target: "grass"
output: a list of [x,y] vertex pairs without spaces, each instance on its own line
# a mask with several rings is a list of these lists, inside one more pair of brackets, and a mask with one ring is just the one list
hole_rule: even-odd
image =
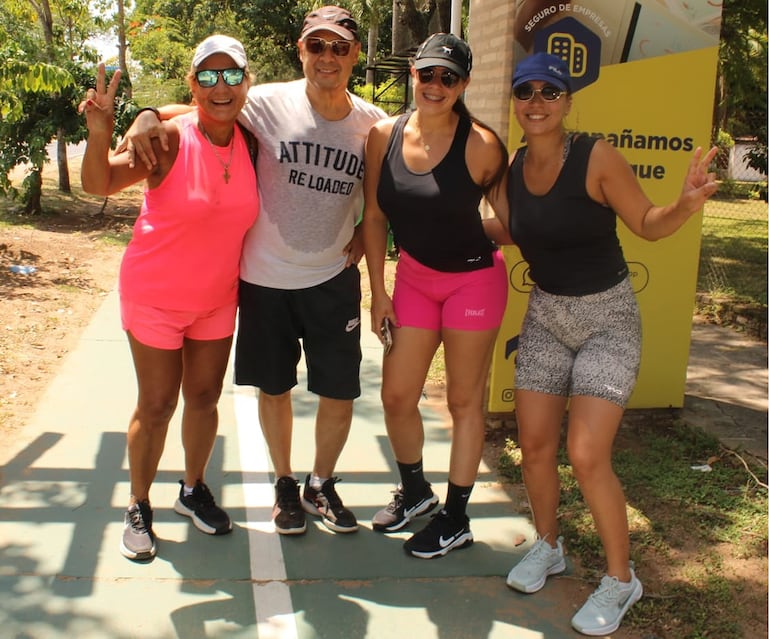
[[707,304],[714,300],[734,305],[739,304],[765,311],[767,306],[768,212],[767,202],[758,200],[735,199],[730,201],[720,200],[709,201],[704,210],[698,284],[698,292],[705,297]]
[[[767,468],[747,461],[723,447],[713,436],[675,421],[672,428],[663,428],[652,420],[642,420],[623,427],[634,431],[631,438],[621,430],[613,465],[626,493],[632,552],[637,558],[644,557],[645,565],[665,563],[674,573],[681,572],[680,579],[665,579],[657,591],[632,609],[627,618],[630,625],[648,630],[673,619],[677,627],[670,636],[685,639],[704,637],[742,637],[743,598],[752,596],[752,586],[733,575],[726,562],[767,556],[768,533]],[[566,543],[581,568],[597,576],[603,571],[604,563],[601,544],[588,509],[584,503],[562,445],[559,456],[559,475],[561,480],[560,525]],[[498,472],[510,482],[521,483],[521,452],[514,440],[509,438],[499,459]],[[709,464],[711,472],[701,472],[691,467]]]

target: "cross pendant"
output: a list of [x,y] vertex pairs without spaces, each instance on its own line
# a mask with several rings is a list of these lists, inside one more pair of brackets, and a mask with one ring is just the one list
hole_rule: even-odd
[[226,184],[229,183],[230,176],[229,171],[228,169],[225,169],[223,176]]

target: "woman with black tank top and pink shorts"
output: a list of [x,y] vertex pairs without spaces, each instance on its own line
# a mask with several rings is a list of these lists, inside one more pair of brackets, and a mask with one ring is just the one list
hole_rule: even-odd
[[[430,364],[440,343],[444,344],[448,405],[452,420],[452,444],[446,502],[425,527],[404,542],[406,553],[419,558],[441,557],[453,549],[468,547],[473,540],[466,508],[478,471],[484,440],[483,399],[492,350],[507,301],[507,273],[501,254],[485,234],[478,207],[483,196],[501,187],[508,153],[497,134],[470,116],[460,97],[470,82],[472,55],[467,43],[452,34],[433,34],[419,47],[411,68],[416,111],[376,123],[369,134],[366,151],[364,233],[366,257],[372,288],[372,330],[379,334],[384,321],[392,327],[392,348],[383,361],[382,399],[387,430],[401,479],[390,504],[373,516],[373,528],[383,533],[403,529],[413,518],[433,510],[439,502],[422,470],[423,425],[418,405]],[[393,297],[385,290],[384,273],[388,224],[399,253]]]
[[668,206],[656,206],[646,197],[624,156],[606,141],[566,132],[563,121],[572,104],[572,81],[563,59],[546,53],[535,53],[518,64],[513,77],[514,113],[524,133],[526,145],[513,154],[507,176],[508,209],[499,198],[495,203],[503,237],[507,231],[528,263],[534,284],[521,330],[516,362],[515,403],[523,473],[537,534],[531,549],[509,572],[506,583],[515,590],[531,594],[544,586],[547,577],[566,569],[557,516],[560,489],[557,462],[562,420],[569,401],[567,450],[573,471],[591,512],[606,555],[607,571],[600,585],[572,619],[572,626],[583,634],[597,636],[615,632],[628,608],[642,596],[642,586],[631,565],[625,497],[611,464],[612,444],[635,384],[641,356],[641,320],[616,230],[617,217],[635,234],[650,241],[666,237],[682,226],[717,189],[713,174],[707,172],[717,149],[695,151],[679,199]]

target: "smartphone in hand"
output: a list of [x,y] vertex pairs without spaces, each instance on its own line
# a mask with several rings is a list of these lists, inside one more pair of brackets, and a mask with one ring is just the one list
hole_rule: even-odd
[[380,330],[381,335],[384,348],[384,355],[387,355],[390,351],[392,347],[393,342],[392,338],[392,334],[390,326],[390,321],[386,316],[382,322]]

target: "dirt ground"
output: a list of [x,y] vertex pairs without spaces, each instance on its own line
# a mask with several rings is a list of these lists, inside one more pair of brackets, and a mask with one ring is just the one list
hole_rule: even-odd
[[[118,197],[110,198],[104,215],[99,215],[103,203],[101,199],[75,196],[58,199],[65,207],[59,212],[32,218],[11,215],[5,218],[11,225],[0,224],[0,363],[0,444],[21,427],[33,412],[38,399],[56,372],[63,358],[75,344],[105,295],[114,287],[124,246],[105,237],[130,233],[141,193],[139,189],[133,189]],[[15,273],[12,269],[19,267],[33,267],[34,274]],[[3,210],[15,207],[6,201]]]
[[[103,200],[76,195],[56,197],[59,211],[34,218],[6,216],[13,224],[0,224],[0,398],[0,446],[12,438],[34,411],[36,403],[107,293],[115,286],[123,245],[105,237],[129,234],[141,197],[140,188],[135,188],[109,200],[101,215]],[[747,597],[745,615],[747,622],[745,638],[767,636],[767,561],[737,561],[727,548],[714,547],[713,552],[724,555],[724,566],[747,583],[765,583],[764,597]],[[659,557],[645,557],[645,586],[652,597],[662,583],[670,581],[687,581],[687,570],[678,561],[676,570]],[[494,469],[504,442],[500,430],[490,429],[485,460]],[[615,639],[654,639],[661,636],[679,639],[677,631],[649,634],[624,625]],[[441,411],[444,403],[443,385],[436,382],[427,389],[432,405]],[[634,438],[634,428],[621,429],[617,446],[632,447],[644,444]],[[526,496],[521,486],[509,486],[513,499],[526,512]],[[12,266],[31,266],[36,270],[31,274],[13,273]]]

